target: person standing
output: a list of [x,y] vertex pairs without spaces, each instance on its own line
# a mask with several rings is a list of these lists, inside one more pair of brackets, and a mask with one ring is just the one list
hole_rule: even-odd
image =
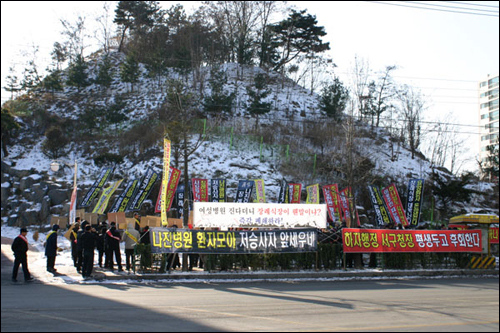
[[118,266],[118,271],[122,273],[123,269],[121,263],[120,240],[121,240],[120,233],[116,229],[116,223],[111,221],[111,228],[106,232],[106,236],[105,241],[108,247],[107,259],[109,262],[109,267],[112,272],[113,270],[113,253],[115,254],[115,258]]
[[74,267],[77,268],[78,266],[78,256],[79,258],[78,251],[77,236],[80,226],[79,228],[79,223],[75,223],[71,228],[69,238],[71,244],[71,248],[72,258],[74,263]]
[[25,282],[28,282],[34,280],[30,273],[28,269],[27,257],[28,245],[28,241],[26,237],[28,230],[25,228],[21,228],[20,233],[14,240],[11,246],[15,258],[14,263],[12,275],[12,282],[17,282],[17,278],[19,265],[22,265],[22,268],[24,276]]
[[122,239],[125,243],[126,264],[126,268],[130,273],[131,265],[131,258],[133,261],[134,251],[135,245],[139,243],[140,235],[139,231],[137,231],[131,223],[129,225],[128,223],[128,228],[123,234]]
[[94,254],[94,250],[96,246],[96,241],[97,235],[93,232],[91,225],[86,225],[84,234],[80,238],[81,245],[83,252],[82,275],[83,278],[86,279],[90,278],[92,273],[93,268]]
[[146,244],[150,245],[150,235],[149,226],[145,226],[142,233],[141,232],[140,243],[142,244]]
[[139,232],[141,231],[140,222],[140,216],[136,211],[134,214],[134,220],[135,224],[134,228]]
[[[103,266],[103,259],[105,252],[105,243],[104,239],[106,234],[107,228],[107,226],[101,224],[96,242],[96,247],[98,251],[98,263],[100,268],[104,267]],[[105,263],[106,265],[106,260]]]
[[59,225],[55,224],[52,228],[52,231],[47,235],[46,239],[45,250],[45,254],[47,258],[47,271],[51,273],[56,273],[56,269],[54,268],[55,264],[55,261],[57,253],[57,239],[58,235],[57,232],[59,229]]
[[82,248],[80,240],[83,235],[85,231],[86,226],[91,224],[88,221],[84,220],[81,224],[80,229],[77,233],[77,263],[76,267],[78,273],[82,273],[83,259],[83,248]]

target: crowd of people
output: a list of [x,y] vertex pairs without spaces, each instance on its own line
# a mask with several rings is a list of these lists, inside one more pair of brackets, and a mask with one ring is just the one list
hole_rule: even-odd
[[[109,226],[106,221],[93,226],[87,221],[83,221],[78,217],[70,227],[67,235],[71,245],[71,254],[75,268],[85,280],[92,277],[94,262],[95,251],[98,251],[97,262],[100,267],[114,272],[115,266],[119,272],[123,272],[120,245],[121,241],[125,243],[125,269],[130,272],[133,267],[134,248],[136,244],[149,244],[149,226],[140,230],[140,223],[128,224],[128,228],[122,234],[117,230],[115,222],[111,222]],[[12,282],[17,282],[19,266],[22,266],[25,282],[33,280],[28,268],[28,241],[26,236],[29,230],[22,227],[20,233],[14,240],[11,247],[15,258],[12,274]],[[57,244],[59,225],[55,224],[47,235],[44,244],[47,261],[46,270],[54,275],[58,275],[55,264],[57,252],[61,251]],[[137,214],[135,220],[139,221]]]
[[70,228],[70,234],[69,238],[72,246],[72,254],[74,265],[78,272],[86,279],[91,277],[94,264],[94,258],[95,250],[98,251],[97,259],[99,267],[113,271],[117,268],[118,272],[123,272],[122,258],[120,246],[121,241],[125,243],[125,269],[130,272],[133,267],[134,248],[136,244],[145,243],[149,243],[149,227],[146,226],[142,231],[140,225],[129,223],[126,230],[121,234],[117,229],[116,222],[111,222],[109,226],[106,221],[93,226],[87,221],[80,222],[80,217],[76,221]]
[[[129,223],[126,230],[121,233],[117,230],[115,221],[108,226],[107,222],[102,222],[92,226],[88,221],[83,221],[78,217],[70,227],[67,236],[71,244],[71,253],[74,265],[77,271],[85,279],[91,278],[94,265],[95,250],[98,251],[98,267],[112,271],[117,267],[118,272],[124,272],[120,247],[121,242],[125,242],[125,269],[129,272],[133,269],[134,251],[137,244],[150,244],[149,227],[147,226],[141,230],[139,214],[135,213],[134,218],[134,223]],[[18,268],[22,266],[25,281],[30,281],[34,279],[29,272],[27,261],[28,243],[26,236],[29,231],[25,228],[21,228],[20,235],[13,240],[12,249],[15,258],[11,281],[17,282]],[[57,234],[59,229],[59,225],[53,225],[51,230],[47,235],[44,243],[47,262],[47,271],[56,275],[55,263],[57,252],[61,250],[57,245]],[[346,227],[346,222],[337,222],[327,229],[322,229],[318,237],[319,243],[333,243],[342,244],[342,229]],[[190,271],[194,266],[203,267],[203,260],[199,254],[188,254]],[[168,254],[167,265],[168,270],[180,267],[179,257],[176,253]],[[384,229],[397,229],[401,227],[393,224],[387,224]],[[442,224],[439,229],[454,229]]]

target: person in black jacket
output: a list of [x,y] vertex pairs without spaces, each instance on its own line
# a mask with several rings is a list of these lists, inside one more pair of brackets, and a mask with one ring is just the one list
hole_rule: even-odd
[[123,273],[123,269],[121,263],[121,259],[120,244],[121,238],[120,234],[116,229],[116,223],[111,221],[111,228],[106,232],[105,241],[107,245],[108,252],[106,257],[107,257],[108,262],[110,270],[113,271],[113,252],[115,256],[118,267],[118,271]]
[[71,245],[71,251],[74,264],[74,267],[78,267],[78,257],[79,259],[78,251],[77,236],[80,226],[79,228],[79,223],[75,223],[72,227],[70,233],[69,238]]
[[150,235],[149,226],[145,226],[142,233],[141,234],[140,239],[140,243],[143,244],[150,244]]
[[26,237],[28,230],[25,228],[21,228],[20,235],[15,238],[12,244],[11,248],[13,252],[15,257],[12,275],[12,281],[17,283],[17,277],[19,265],[21,264],[23,270],[24,278],[26,282],[34,280],[30,273],[28,269],[27,257],[28,245],[28,241]]
[[93,231],[91,225],[86,225],[84,234],[80,238],[81,245],[83,252],[82,275],[84,279],[90,278],[92,273],[93,268],[94,254],[94,250],[96,246],[97,235],[94,228]]
[[81,245],[80,239],[81,237],[85,232],[85,227],[90,224],[88,221],[84,220],[81,224],[80,229],[77,233],[77,263],[76,267],[78,273],[82,273],[83,259],[83,249]]
[[55,224],[54,224],[52,228],[52,231],[47,235],[45,247],[45,254],[47,258],[47,271],[52,273],[56,273],[56,269],[54,268],[55,264],[55,261],[57,253],[57,236],[58,238],[57,232],[59,229],[59,225]]
[[[105,241],[104,239],[106,234],[107,228],[107,226],[103,225],[99,226],[99,231],[98,236],[96,242],[96,247],[98,251],[98,263],[100,268],[104,267],[103,266],[103,259],[105,252]],[[105,263],[106,265],[106,260]]]

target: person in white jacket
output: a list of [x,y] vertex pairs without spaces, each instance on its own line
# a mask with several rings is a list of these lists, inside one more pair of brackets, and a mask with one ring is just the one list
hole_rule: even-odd
[[134,254],[134,249],[136,244],[139,244],[140,237],[140,233],[136,230],[135,229],[133,224],[129,223],[127,226],[127,230],[123,233],[122,237],[122,241],[126,242],[125,243],[126,266],[127,271],[131,272],[130,271],[131,267],[132,267],[131,262],[131,258],[133,258]]

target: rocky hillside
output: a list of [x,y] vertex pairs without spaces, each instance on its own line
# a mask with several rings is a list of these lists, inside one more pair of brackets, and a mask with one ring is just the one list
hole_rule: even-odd
[[[82,88],[65,86],[61,92],[35,91],[22,98],[30,103],[30,115],[19,119],[23,124],[9,150],[9,156],[2,156],[1,173],[1,195],[2,221],[10,225],[49,224],[51,215],[67,216],[74,169],[65,166],[56,173],[49,171],[51,161],[44,148],[47,129],[58,123],[69,140],[58,160],[69,166],[78,161],[78,198],[80,202],[103,165],[96,162],[98,157],[111,153],[119,158],[112,163],[114,170],[112,180],[141,177],[149,166],[161,173],[162,167],[161,133],[155,133],[159,126],[156,116],[164,106],[171,79],[180,80],[189,87],[201,110],[203,98],[211,94],[211,68],[202,68],[186,75],[173,70],[162,77],[150,77],[148,70],[139,63],[140,77],[133,85],[120,81],[120,67],[124,60],[123,54],[113,53],[111,57],[111,83],[108,88],[94,83]],[[227,178],[228,198],[234,198],[239,179],[265,179],[267,202],[276,202],[282,178],[307,185],[318,183],[322,185],[344,182],[340,164],[346,153],[345,134],[345,120],[338,123],[328,120],[319,109],[318,96],[276,73],[267,73],[258,68],[226,64],[219,69],[226,75],[222,90],[235,95],[232,112],[221,117],[199,113],[199,122],[205,129],[205,140],[189,160],[189,178]],[[395,181],[403,194],[410,178],[429,178],[434,170],[424,156],[411,157],[410,153],[400,142],[396,142],[384,131],[356,122],[355,156],[362,161],[358,173],[360,179],[370,174],[363,182],[386,186]],[[272,104],[271,111],[257,119],[248,113],[249,92],[257,74],[266,74],[269,94],[264,100]],[[88,62],[87,73],[90,81],[96,80],[102,57],[95,54]],[[479,195],[472,208],[464,204],[457,206],[456,211],[487,211],[492,209]],[[358,205],[367,208],[368,221],[372,218],[364,184],[357,191]],[[143,205],[142,214],[150,214],[159,189],[158,183],[148,201]],[[114,122],[107,121],[106,115],[118,104],[122,120]],[[173,157],[172,164],[181,169],[182,160]],[[481,192],[493,191],[490,186],[482,186]],[[443,170],[438,173],[444,177],[452,177]],[[126,181],[114,194],[119,195]],[[67,77],[67,70],[62,73],[63,82]],[[432,193],[429,186],[426,193]]]

